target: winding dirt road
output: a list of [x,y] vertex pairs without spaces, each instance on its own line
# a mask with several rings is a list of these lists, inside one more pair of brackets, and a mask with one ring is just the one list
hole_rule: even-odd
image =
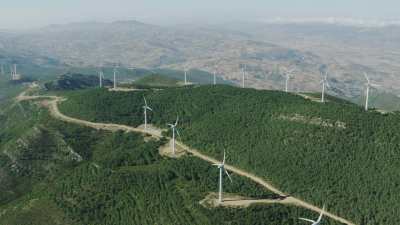
[[[62,121],[72,123],[89,127],[100,130],[117,131],[136,132],[150,135],[158,138],[162,137],[159,131],[146,130],[119,124],[101,123],[95,123],[70,117],[63,114],[59,111],[58,103],[67,100],[63,98],[55,96],[26,96],[24,91],[15,99],[18,101],[42,99],[45,106],[49,109],[50,113],[53,117]],[[283,199],[285,200],[273,202],[276,203],[293,205],[311,210],[318,213],[322,213],[322,209],[298,198],[293,197],[288,194],[281,191],[262,178],[231,165],[226,164],[224,168],[236,174],[247,178],[263,186],[272,192],[281,196],[289,196]],[[176,144],[186,151],[194,156],[211,163],[218,163],[219,161],[202,153],[195,149],[189,147],[182,143],[177,141]],[[325,211],[324,215],[336,221],[350,225],[355,225],[354,223],[339,216]],[[264,201],[256,201],[244,201],[243,204],[262,203]]]

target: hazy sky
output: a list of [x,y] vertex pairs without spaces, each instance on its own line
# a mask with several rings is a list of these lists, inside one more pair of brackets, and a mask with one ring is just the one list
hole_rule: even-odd
[[49,24],[85,21],[107,21],[129,19],[135,19],[146,22],[159,23],[171,23],[214,22],[241,21],[258,20],[279,17],[291,18],[330,17],[351,17],[367,19],[400,19],[400,0],[394,0],[239,0],[133,0],[0,0],[0,28],[25,28],[42,26]]

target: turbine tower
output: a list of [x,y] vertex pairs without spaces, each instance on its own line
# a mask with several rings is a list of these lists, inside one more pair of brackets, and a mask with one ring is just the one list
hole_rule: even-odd
[[245,78],[247,66],[246,63],[243,68],[242,66],[242,88],[245,88]]
[[292,79],[292,75],[291,74],[294,70],[292,69],[290,70],[285,72],[286,77],[285,86],[285,92],[286,92],[290,91],[288,90],[289,80]]
[[321,102],[324,103],[325,101],[325,92],[326,88],[329,88],[330,86],[327,78],[328,76],[328,74],[325,70],[325,75],[323,77],[321,81],[322,87],[322,91]]
[[114,83],[113,86],[115,90],[117,88],[116,77],[117,72],[117,68],[115,65],[113,72]]
[[216,85],[216,70],[214,70],[213,77],[213,84]]
[[369,78],[367,74],[367,73],[364,72],[364,75],[367,81],[366,86],[366,95],[365,110],[368,111],[369,97],[370,88],[373,87],[379,87],[379,85],[371,83]]
[[187,85],[187,70],[185,67],[184,72],[184,84]]
[[232,180],[228,172],[225,168],[225,156],[226,158],[225,149],[224,151],[223,159],[222,163],[213,164],[213,165],[218,167],[219,171],[219,188],[218,199],[218,203],[221,204],[223,200],[222,198],[223,184],[223,172],[225,172],[231,182],[232,182]]
[[18,79],[17,70],[17,66],[18,65],[14,64],[13,65],[11,68],[11,79],[13,80],[17,80]]
[[180,136],[179,132],[177,128],[179,118],[177,116],[176,122],[173,124],[167,124],[172,130],[172,142],[171,146],[173,155],[175,155],[175,135],[176,137],[175,133],[176,133]]
[[304,221],[312,223],[310,224],[313,225],[320,225],[322,220],[323,215],[325,211],[325,205],[324,205],[319,217],[318,217],[317,221],[312,220],[305,218],[299,218],[299,219]]
[[145,105],[143,106],[144,112],[144,130],[147,130],[147,110],[154,111],[148,106],[145,96],[144,99]]
[[103,86],[104,73],[103,72],[101,68],[100,67],[99,74],[99,87],[102,88]]

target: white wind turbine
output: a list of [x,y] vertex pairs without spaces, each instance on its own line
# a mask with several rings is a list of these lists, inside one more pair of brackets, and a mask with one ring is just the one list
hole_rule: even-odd
[[144,112],[144,130],[147,130],[147,110],[154,111],[148,106],[145,96],[144,99],[145,105],[143,106]]
[[232,180],[228,172],[225,168],[225,159],[226,155],[225,154],[225,149],[224,152],[223,159],[222,163],[217,163],[212,165],[219,167],[219,185],[218,202],[219,204],[222,203],[223,199],[222,201],[223,182],[223,172],[225,172],[231,182],[232,182]]
[[103,86],[104,73],[103,72],[101,68],[99,71],[99,87],[102,88]]
[[117,71],[117,67],[115,66],[113,72],[114,84],[113,85],[115,90],[117,88],[116,77]]
[[320,83],[322,84],[322,88],[321,101],[323,104],[325,101],[325,94],[326,88],[330,88],[330,86],[327,77],[328,79],[328,74],[326,70],[325,73],[325,74],[322,79]]
[[246,63],[243,68],[242,66],[242,88],[245,88],[245,79],[247,66]]
[[173,155],[175,155],[175,135],[176,137],[175,133],[176,133],[180,136],[179,132],[177,128],[179,118],[177,116],[177,118],[174,124],[167,124],[172,130],[172,142],[171,146]]
[[214,70],[213,77],[213,84],[216,85],[216,70]]
[[286,80],[285,83],[285,92],[289,92],[288,91],[289,80],[293,78],[292,74],[291,73],[295,70],[293,69],[292,69],[288,71],[285,71]]
[[184,84],[187,85],[187,70],[185,67],[184,72]]
[[317,221],[312,220],[304,218],[298,218],[301,220],[309,222],[313,225],[320,225],[322,220],[322,217],[325,211],[325,206],[323,206],[323,208],[321,212],[319,217],[318,217]]
[[368,111],[369,97],[370,88],[373,87],[379,87],[379,85],[371,83],[369,77],[368,78],[367,73],[364,72],[364,75],[367,81],[366,86],[366,95],[365,110]]

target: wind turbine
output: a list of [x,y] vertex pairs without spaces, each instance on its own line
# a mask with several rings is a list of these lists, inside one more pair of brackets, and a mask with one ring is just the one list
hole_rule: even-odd
[[104,73],[103,72],[101,68],[99,71],[99,87],[102,88],[103,86]]
[[117,87],[116,78],[117,71],[117,67],[115,66],[113,70],[113,74],[114,82],[113,86],[114,84],[114,89],[118,88]]
[[231,182],[232,182],[232,180],[228,172],[225,168],[225,156],[226,158],[225,149],[224,152],[223,159],[222,163],[217,163],[212,165],[219,167],[219,188],[218,199],[218,203],[220,204],[222,203],[222,199],[223,183],[223,172],[225,172]]
[[176,122],[173,124],[167,124],[172,130],[172,144],[171,148],[172,146],[172,152],[174,156],[175,154],[175,132],[180,136],[179,132],[177,128],[179,118],[177,116]]
[[325,211],[325,206],[323,206],[323,208],[321,212],[319,217],[318,217],[317,221],[312,220],[304,218],[298,218],[301,220],[306,221],[312,223],[312,225],[320,225],[321,223],[322,217]]
[[143,106],[144,112],[144,123],[145,121],[144,126],[144,130],[147,130],[147,110],[154,111],[148,106],[145,96],[144,99],[145,105]]
[[293,69],[290,70],[285,72],[286,77],[285,86],[285,92],[288,92],[288,89],[289,81],[292,77],[291,73],[295,70]]
[[187,70],[185,67],[184,72],[184,84],[187,85]]
[[245,78],[247,66],[246,63],[242,69],[242,88],[245,88]]
[[368,111],[369,97],[369,92],[371,87],[379,87],[379,85],[371,83],[369,78],[367,74],[367,73],[364,72],[364,75],[367,81],[366,86],[366,95],[365,110]]
[[321,102],[324,103],[325,101],[325,90],[326,88],[330,88],[330,86],[327,79],[328,75],[328,74],[325,70],[325,74],[322,79],[320,83],[322,84],[322,91]]
[[213,77],[213,84],[216,85],[216,70],[214,70]]

